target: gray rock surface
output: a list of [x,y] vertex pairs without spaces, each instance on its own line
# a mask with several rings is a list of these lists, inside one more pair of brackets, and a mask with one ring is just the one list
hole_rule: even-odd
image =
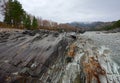
[[[101,83],[119,83],[120,81],[120,59],[119,61],[120,57],[120,46],[119,48],[120,44],[120,33],[110,33],[94,32],[87,32],[81,36],[85,37],[83,38],[88,38],[89,41],[94,41],[94,46],[96,46],[97,49],[96,52],[98,51],[99,52],[94,54],[97,54],[97,57],[100,64],[103,69],[105,70],[106,74],[106,78],[104,77],[101,78],[101,75],[99,78],[101,79]],[[93,43],[93,42],[91,42],[91,46]],[[107,79],[106,81],[104,80]]]
[[98,32],[87,32],[83,35],[86,37],[93,40],[96,46],[104,46],[110,49],[111,53],[110,55],[113,60],[120,66],[120,33],[119,32],[117,33],[107,33],[99,32],[99,35]]
[[[25,83],[34,83],[32,82],[41,83],[45,83],[53,81],[56,77],[54,76],[59,74],[59,70],[61,70],[62,66],[63,66],[61,62],[65,62],[61,60],[63,60],[63,56],[65,59],[65,55],[64,55],[66,48],[69,43],[73,41],[74,40],[70,37],[68,40],[64,33],[60,34],[56,32],[44,31],[45,30],[35,32],[37,31],[13,32],[5,31],[0,33],[0,81],[5,81],[1,83],[9,83],[7,82],[17,83],[17,81],[26,81]],[[19,82],[21,83],[23,82]],[[54,78],[51,78],[52,77]]]
[[[62,78],[62,82],[60,83],[119,83],[120,81],[119,67],[113,59],[112,60],[111,54],[114,54],[111,51],[108,47],[104,45],[106,43],[97,44],[103,41],[98,42],[100,41],[99,40],[95,40],[95,38],[99,38],[99,36],[95,34],[97,33],[91,32],[90,32],[82,35],[78,35],[78,39],[74,43],[77,47],[77,51],[72,61],[73,62],[68,63],[65,67],[64,72],[65,72]],[[106,34],[100,33],[102,35],[101,37]]]
[[[115,54],[119,55],[119,51],[113,46],[119,47],[119,36],[118,38],[119,33],[111,34],[107,34],[99,32],[88,32],[84,34],[68,33],[61,33],[49,31],[41,30],[42,31],[37,30],[39,31],[5,31],[0,32],[0,83],[119,83],[120,81],[119,68],[118,63],[116,65],[116,60],[114,60],[112,56]],[[115,42],[111,39],[109,39],[114,37],[118,39]],[[112,47],[112,52],[111,50]]]

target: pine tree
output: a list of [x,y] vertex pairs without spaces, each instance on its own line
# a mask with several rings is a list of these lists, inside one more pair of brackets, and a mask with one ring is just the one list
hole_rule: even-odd
[[9,0],[6,4],[5,11],[4,15],[5,13],[5,17],[4,22],[8,24],[12,24],[12,19],[11,14],[12,10],[11,5],[12,7],[12,0]]
[[38,23],[36,18],[34,16],[33,18],[32,25],[32,29],[37,29],[38,27]]
[[23,24],[26,29],[30,30],[31,28],[31,20],[29,15],[25,15],[23,20]]
[[21,24],[24,12],[23,8],[22,10],[22,5],[16,0],[12,1],[14,0],[9,0],[6,5],[5,12],[5,18],[4,22],[8,23],[6,24],[20,25]]

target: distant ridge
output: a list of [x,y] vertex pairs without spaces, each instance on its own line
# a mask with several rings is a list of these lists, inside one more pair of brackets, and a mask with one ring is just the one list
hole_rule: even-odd
[[86,30],[94,30],[99,29],[106,26],[110,26],[114,24],[113,23],[116,21],[110,22],[103,22],[99,21],[97,22],[77,22],[67,23],[69,24],[76,27],[80,28],[84,28]]

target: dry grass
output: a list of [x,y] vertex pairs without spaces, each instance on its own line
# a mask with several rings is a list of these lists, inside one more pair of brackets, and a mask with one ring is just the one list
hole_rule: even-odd
[[[63,31],[63,30],[67,32],[72,31],[77,31],[78,29],[73,27],[67,26],[60,27],[58,26],[56,27],[52,26],[54,27],[46,26],[39,26],[38,29],[41,29],[53,31]],[[4,28],[15,29],[24,29],[22,30],[26,29],[23,25],[19,25],[15,26],[6,24],[2,22],[0,22],[0,28]]]

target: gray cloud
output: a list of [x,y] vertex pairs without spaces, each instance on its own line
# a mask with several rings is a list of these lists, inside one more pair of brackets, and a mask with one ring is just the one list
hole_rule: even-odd
[[36,16],[42,17],[43,19],[47,19],[59,22],[63,22],[80,21],[109,21],[116,20],[120,19],[120,10],[119,12],[120,7],[119,2],[120,4],[120,0],[19,0],[23,6],[23,7],[27,12]]

